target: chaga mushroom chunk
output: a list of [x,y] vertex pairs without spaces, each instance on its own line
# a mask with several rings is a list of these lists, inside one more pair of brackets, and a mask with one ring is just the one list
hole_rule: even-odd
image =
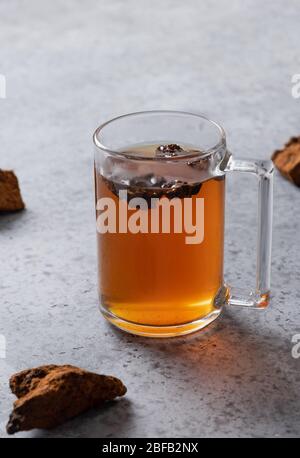
[[275,151],[272,156],[272,160],[277,168],[283,176],[292,182],[297,186],[300,187],[300,137],[292,137],[283,149]]
[[23,371],[12,376],[10,380],[10,386],[12,391],[18,398],[15,403],[7,425],[7,434],[13,434],[19,431],[25,431],[35,428],[50,429],[91,408],[97,407],[106,401],[110,401],[117,397],[122,396],[126,393],[126,388],[120,380],[115,377],[97,374],[69,365],[57,366],[53,364]]
[[13,171],[4,171],[0,169],[0,212],[10,212],[22,210],[26,207],[22,199],[22,198],[17,177],[16,176]]

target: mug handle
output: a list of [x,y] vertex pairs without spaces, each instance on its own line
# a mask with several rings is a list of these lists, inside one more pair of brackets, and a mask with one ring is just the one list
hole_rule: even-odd
[[273,177],[274,167],[272,160],[252,160],[234,159],[231,155],[224,171],[227,172],[244,172],[256,175],[258,182],[258,223],[257,246],[256,277],[256,290],[248,292],[242,289],[229,286],[229,295],[228,304],[235,306],[243,306],[258,309],[266,308],[269,304],[270,298],[270,281],[271,259],[272,229],[273,197]]

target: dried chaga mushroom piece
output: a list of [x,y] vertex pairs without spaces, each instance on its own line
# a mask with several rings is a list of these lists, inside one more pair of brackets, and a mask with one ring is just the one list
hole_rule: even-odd
[[0,169],[0,212],[11,212],[16,211],[23,210],[25,207],[24,203],[22,199],[17,177],[16,176],[13,171],[5,171]]
[[9,383],[10,384],[10,388],[12,392],[17,398],[21,398],[31,391],[35,389],[42,379],[48,375],[51,371],[55,370],[58,366],[54,365],[45,365],[39,367],[22,371],[11,376]]
[[149,174],[133,178],[130,180],[129,184],[121,183],[103,177],[104,182],[110,191],[118,197],[121,190],[127,190],[127,202],[129,203],[132,198],[144,198],[150,208],[152,198],[160,198],[165,197],[169,199],[176,198],[188,198],[199,193],[202,183],[190,183],[178,180],[167,181],[164,177],[158,177],[151,173]]
[[292,137],[285,145],[283,149],[275,151],[272,156],[272,160],[277,168],[283,176],[292,182],[297,186],[300,187],[300,137]]
[[123,396],[126,392],[126,388],[120,380],[115,377],[97,374],[69,365],[58,366],[53,364],[23,371],[12,376],[10,380],[10,387],[12,391],[18,398],[15,403],[7,425],[7,434],[13,434],[19,431],[26,431],[35,428],[48,429],[53,428],[89,409],[100,406],[104,401],[110,401],[119,396]]

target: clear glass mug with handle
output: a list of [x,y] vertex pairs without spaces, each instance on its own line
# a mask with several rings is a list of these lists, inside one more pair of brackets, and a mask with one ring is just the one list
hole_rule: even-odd
[[[123,330],[136,334],[155,337],[167,337],[187,334],[203,328],[217,318],[225,305],[238,305],[253,308],[265,308],[269,304],[272,218],[272,191],[273,165],[271,161],[235,159],[227,149],[225,132],[222,127],[204,116],[190,113],[170,111],[148,111],[120,116],[100,126],[94,134],[95,154],[95,185],[100,309],[106,319]],[[254,291],[236,289],[226,284],[223,276],[225,182],[227,172],[250,173],[256,175],[258,183],[258,229],[256,287]]]

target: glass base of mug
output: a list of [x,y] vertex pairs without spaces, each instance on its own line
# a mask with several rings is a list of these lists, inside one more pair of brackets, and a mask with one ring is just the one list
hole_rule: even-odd
[[128,333],[146,337],[159,338],[166,338],[170,337],[183,336],[200,330],[207,326],[215,320],[221,314],[222,308],[216,309],[206,316],[198,320],[183,324],[166,326],[144,325],[128,321],[118,317],[110,312],[100,305],[100,310],[105,319],[118,328]]

